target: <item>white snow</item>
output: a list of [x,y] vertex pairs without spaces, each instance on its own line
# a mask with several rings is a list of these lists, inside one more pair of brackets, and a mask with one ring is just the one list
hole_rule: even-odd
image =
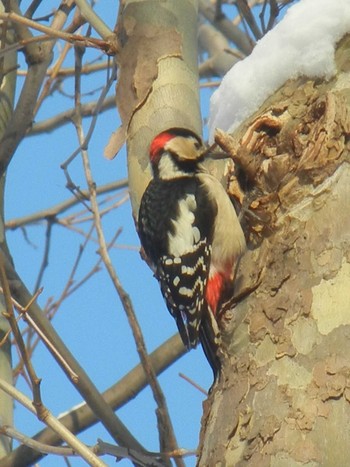
[[336,43],[350,30],[350,0],[300,0],[300,2],[290,7],[285,16],[276,26],[259,41],[250,56],[234,65],[230,71],[225,75],[219,88],[213,93],[210,103],[209,134],[212,141],[216,127],[231,132],[245,119],[255,111],[277,89],[289,79],[304,75],[311,78],[322,77],[329,79],[335,72],[334,52]]

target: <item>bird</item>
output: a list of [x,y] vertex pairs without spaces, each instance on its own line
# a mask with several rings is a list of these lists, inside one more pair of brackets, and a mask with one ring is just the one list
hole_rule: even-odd
[[215,383],[221,371],[221,362],[219,356],[221,338],[217,320],[223,295],[232,285],[237,264],[246,247],[245,237],[233,204],[221,183],[207,171],[203,163],[207,151],[200,137],[190,130],[179,128],[170,128],[157,135],[150,144],[149,157],[153,175],[141,199],[137,225],[142,248],[147,260],[157,279],[168,309],[175,320],[182,340],[188,350],[196,347],[200,341],[213,373]]

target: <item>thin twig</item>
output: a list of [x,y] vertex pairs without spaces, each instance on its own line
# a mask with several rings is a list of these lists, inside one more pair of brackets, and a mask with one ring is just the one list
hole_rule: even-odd
[[3,291],[5,302],[6,310],[3,314],[8,320],[20,353],[20,356],[23,361],[29,377],[33,394],[33,403],[39,419],[41,420],[45,418],[45,411],[42,403],[40,389],[40,384],[41,380],[37,376],[31,361],[29,358],[18,324],[14,314],[12,303],[10,290],[5,268],[3,257],[0,255],[0,281]]
[[[78,282],[74,284],[74,277],[86,246],[89,241],[91,234],[93,230],[93,226],[91,226],[90,233],[88,233],[83,245],[80,246],[77,256],[73,265],[72,270],[59,297],[56,301],[45,307],[45,312],[49,319],[52,319],[65,299],[66,299],[80,287],[94,274],[99,270],[99,263],[101,263],[101,259],[99,259],[94,267]],[[28,326],[22,333],[23,336],[27,334],[26,345],[29,356],[32,355],[40,339],[32,327]],[[20,373],[23,365],[21,360],[14,370],[14,374]],[[22,317],[23,313],[19,316]]]
[[[6,171],[7,167],[11,160],[15,151],[31,125],[36,100],[48,67],[51,61],[51,54],[55,41],[49,44],[41,44],[41,46],[29,47],[24,48],[25,57],[28,64],[28,73],[20,93],[18,97],[15,109],[2,136],[0,147],[0,176]],[[52,29],[61,29],[67,20],[67,16],[73,7],[73,0],[67,0],[65,4],[65,8],[57,10],[52,21]],[[20,39],[32,36],[27,27],[20,24],[18,28],[14,22],[16,34]],[[11,8],[18,9],[18,2],[11,0]]]
[[45,243],[43,257],[42,261],[36,282],[34,288],[34,293],[38,290],[42,282],[43,277],[46,269],[49,263],[49,256],[51,241],[51,235],[53,223],[51,219],[47,218],[47,226],[45,236]]
[[70,43],[66,43],[59,57],[52,70],[52,72],[49,77],[46,81],[40,94],[38,97],[36,105],[34,111],[34,117],[36,116],[41,105],[44,100],[49,94],[52,84],[56,78],[59,71],[68,53],[72,46]]
[[70,379],[76,384],[79,379],[78,375],[73,369],[62,354],[45,334],[36,323],[29,314],[25,313],[24,318],[28,323],[35,331],[51,352],[55,357],[56,359],[68,374]]
[[0,426],[0,432],[1,434],[16,440],[22,444],[31,448],[32,449],[44,454],[52,454],[62,456],[77,456],[76,451],[69,447],[54,446],[50,446],[46,444],[37,441],[27,436],[10,426],[2,425],[4,426]]
[[[148,381],[143,366],[139,363],[117,382],[102,394],[107,403],[111,406],[113,410],[117,410],[135,398],[139,392],[148,385]],[[186,352],[186,350],[178,333],[175,334],[150,354],[152,364],[157,374],[162,373]],[[86,402],[77,406],[63,414],[59,418],[60,422],[66,426],[71,431],[75,433],[82,431],[99,422],[95,413]],[[42,456],[39,453],[27,448],[22,447],[15,450],[2,459],[2,467],[13,467],[15,461],[24,460],[33,463],[39,461]],[[52,445],[57,445],[61,443],[61,439],[51,430],[45,429],[35,435],[36,440]]]
[[[114,68],[105,86],[102,91],[95,108],[92,114],[93,117],[86,136],[79,146],[61,166],[65,174],[67,181],[68,186],[73,184],[72,183],[67,169],[70,164],[80,152],[82,150],[86,149],[89,143],[95,128],[97,120],[100,110],[99,110],[103,103],[107,95],[109,90],[114,82],[116,77],[116,68]],[[80,108],[79,110],[79,114],[81,117]]]
[[[157,462],[157,459],[164,455],[168,457],[187,457],[197,455],[196,451],[193,451],[185,449],[180,449],[177,451],[162,453],[151,452],[146,454],[141,454],[127,448],[117,446],[98,440],[98,444],[89,447],[89,449],[97,455],[109,454],[114,456],[118,459],[129,459],[137,462],[137,456],[143,458],[150,463]],[[53,446],[39,442],[34,439],[29,437],[10,426],[4,425],[0,426],[0,434],[2,434],[18,441],[24,445],[43,454],[52,454],[62,456],[76,457],[78,455],[76,451],[70,447]],[[163,464],[157,464],[161,466]]]
[[[66,346],[36,302],[35,302],[26,310],[26,315],[36,327],[44,338],[44,342],[61,367],[71,380],[71,372],[67,369],[71,370],[79,377],[73,380],[76,388],[87,402],[113,439],[119,444],[123,446],[127,446],[137,450],[145,451],[141,443],[134,437],[109,406],[79,363]],[[6,274],[9,279],[12,294],[16,301],[22,304],[27,304],[32,297],[14,268],[12,261],[0,249],[0,253],[4,258],[6,269]],[[56,358],[58,354],[61,358]]]
[[[109,61],[105,60],[100,63],[95,63],[101,58],[97,57],[89,63],[83,65],[82,70],[82,74],[87,75],[94,73],[98,71],[103,71],[107,69],[110,65]],[[74,76],[75,72],[75,67],[61,67],[56,71],[56,64],[54,66],[48,69],[46,75],[50,77],[54,75],[58,78],[62,78],[67,77]],[[17,72],[17,76],[26,76],[27,72],[25,69],[18,69]],[[115,102],[115,95],[114,100]]]
[[[109,55],[113,55],[117,52],[117,48],[115,44],[114,40],[103,40],[65,32],[43,25],[37,22],[13,12],[7,13],[0,13],[0,19],[20,24],[43,33],[53,39],[60,39],[73,44],[79,44],[80,46],[96,48],[102,50]],[[5,48],[4,52],[6,52]]]
[[[23,316],[23,320],[27,321],[51,351],[55,355],[57,359],[69,374],[71,380],[77,382],[78,380],[78,375],[72,369],[65,359],[37,325],[30,315],[27,312],[35,301],[42,290],[40,289],[35,293],[29,303],[24,307],[14,300],[9,292],[7,280],[4,280],[2,269],[3,267],[3,256],[0,254],[0,272],[2,285],[1,290],[6,298],[8,295],[12,308],[12,302]],[[26,355],[23,356],[21,345],[25,348],[21,334],[16,332],[15,326],[18,326],[16,321],[11,327],[20,350],[21,355],[25,365],[27,367],[26,363],[28,359]],[[34,395],[34,400],[37,405],[40,406],[40,394],[37,396],[38,400],[35,399],[36,393],[34,392],[34,388],[39,385],[40,381],[36,377],[35,373],[31,375],[28,370],[31,379]],[[39,388],[35,389],[38,393]]]
[[190,378],[184,374],[180,372],[179,375],[182,378],[194,387],[205,395],[208,396],[208,392],[200,386],[194,381]]
[[[6,222],[5,228],[14,230],[25,225],[29,225],[49,218],[54,218],[71,208],[80,202],[75,196],[63,202],[49,208],[30,215],[18,218],[12,219]],[[98,195],[126,188],[128,183],[127,179],[123,179],[118,181],[113,182],[100,186],[96,188],[96,192]],[[82,193],[85,198],[88,198],[89,194],[89,190],[82,190]]]
[[[73,117],[75,113],[75,109],[73,108],[60,113],[59,113],[52,117],[37,123],[34,123],[33,127],[27,132],[27,137],[35,136],[39,134],[51,132],[59,128],[68,123],[71,123]],[[97,101],[95,101],[82,105],[81,113],[83,117],[91,117],[95,115],[97,106]],[[114,95],[106,98],[103,102],[98,108],[98,115],[110,109],[115,108],[116,104]]]
[[[67,225],[82,224],[87,222],[91,222],[93,219],[93,215],[89,209],[88,213],[86,209],[78,213],[71,215],[59,220],[60,224],[65,226]],[[122,198],[112,204],[108,206],[103,209],[100,209],[100,214],[101,218],[107,214],[121,206],[129,200],[129,195],[127,192]],[[102,200],[98,205],[102,206],[104,201]],[[118,194],[118,196],[120,195],[122,194]]]
[[[40,5],[42,0],[32,0],[32,1],[29,6],[24,15],[25,17],[32,18],[35,12]],[[51,17],[52,13],[48,16]]]
[[[42,420],[52,429],[70,446],[91,466],[96,467],[106,467],[106,464],[102,461],[87,447],[76,438],[65,426],[60,423],[58,419],[53,416],[48,409],[45,408],[45,416]],[[35,414],[36,413],[33,408],[32,403],[26,396],[0,377],[0,388],[16,400],[31,412]]]
[[106,40],[113,35],[113,32],[100,17],[96,14],[88,3],[84,0],[74,0],[79,9],[81,14],[102,38]]
[[236,0],[236,4],[241,16],[242,16],[249,27],[254,36],[255,40],[259,40],[262,36],[262,34],[258,26],[250,7],[247,2],[247,0]]
[[244,55],[248,55],[252,52],[253,45],[248,35],[227,18],[223,12],[219,18],[217,18],[215,10],[212,4],[209,0],[199,0],[199,11],[206,19],[212,23],[214,27],[218,29],[229,41],[233,42],[240,51],[244,53]]

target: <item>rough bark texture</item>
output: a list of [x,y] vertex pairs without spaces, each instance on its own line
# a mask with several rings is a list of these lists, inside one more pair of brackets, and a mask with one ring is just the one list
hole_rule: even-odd
[[145,1],[130,1],[126,1],[118,22],[118,33],[122,47],[119,57],[119,76],[117,90],[117,105],[122,120],[123,130],[127,139],[129,183],[133,213],[136,218],[141,197],[151,177],[148,156],[149,144],[155,135],[166,129],[176,127],[187,128],[201,135],[201,121],[199,103],[197,57],[197,0],[179,0],[175,2]]
[[[230,140],[221,135],[221,144],[245,167],[249,185],[255,187],[248,193],[250,211],[244,216],[251,249],[241,262],[236,295],[252,289],[252,293],[238,304],[233,311],[224,313],[221,323],[227,347],[224,376],[205,404],[198,465],[203,466],[332,466],[348,465],[350,457],[350,220],[348,213],[350,194],[350,69],[349,64],[350,38],[346,37],[340,42],[336,56],[338,74],[329,82],[308,80],[304,78],[286,83],[249,122],[241,126]],[[232,183],[232,192],[237,195],[237,187]]]

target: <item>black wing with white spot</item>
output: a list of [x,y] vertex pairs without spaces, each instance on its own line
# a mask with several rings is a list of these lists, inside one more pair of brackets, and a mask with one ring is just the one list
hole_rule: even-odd
[[[201,240],[206,239],[211,244],[213,232],[213,226],[209,220],[214,218],[217,206],[209,200],[208,194],[196,177],[183,177],[175,180],[163,180],[155,179],[150,182],[142,198],[138,218],[138,230],[142,246],[149,259],[156,267],[161,257],[170,255],[171,239],[176,243],[176,237],[185,242],[186,228],[195,229],[191,242],[187,244],[187,253]],[[184,218],[179,225],[179,220],[186,207],[192,212],[192,217],[189,213],[188,222]],[[180,227],[184,230],[178,235],[177,231]],[[196,238],[195,232],[199,232]]]
[[160,283],[161,290],[170,312],[175,319],[182,339],[186,348],[194,348],[200,339],[206,355],[213,369],[215,375],[218,369],[218,363],[215,355],[216,339],[209,330],[213,318],[205,300],[205,292],[209,274],[213,233],[213,220],[216,216],[218,206],[197,177],[192,176],[169,180],[153,179],[148,186],[142,199],[139,213],[138,226],[139,234],[143,248],[154,269],[156,276]]
[[197,346],[199,337],[199,329],[204,311],[207,306],[204,296],[207,282],[210,259],[211,248],[204,239],[197,244],[193,251],[180,257],[176,256],[161,256],[156,273],[158,279],[160,283],[162,293],[166,301],[168,309],[176,321],[180,334],[185,346],[190,349]]

